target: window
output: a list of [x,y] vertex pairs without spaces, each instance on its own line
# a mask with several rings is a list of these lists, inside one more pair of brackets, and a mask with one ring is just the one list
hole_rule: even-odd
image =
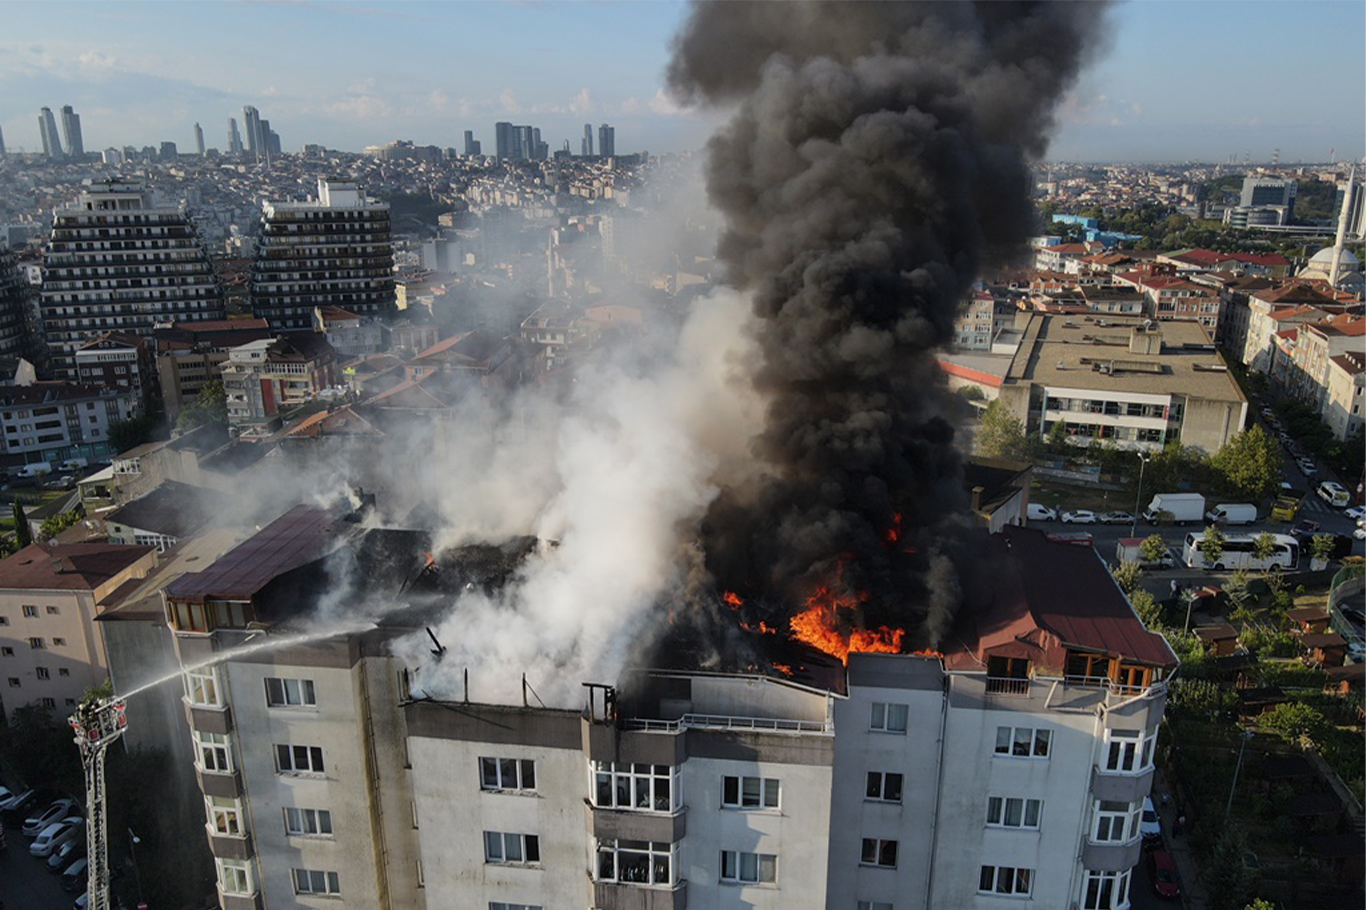
[[504,864],[538,863],[540,859],[539,854],[539,840],[537,835],[494,832],[484,831],[485,862]]
[[306,679],[295,679],[265,678],[268,707],[301,706],[316,707],[316,701],[313,681]]
[[59,637],[55,637],[52,641],[53,647],[64,647],[66,644],[66,639]]
[[7,656],[14,656],[14,650],[12,646],[4,646],[0,648],[0,655]]
[[982,866],[980,870],[978,893],[1005,895],[1031,896],[1032,890],[1033,870],[1025,868]]
[[231,744],[227,735],[198,731],[194,731],[194,737],[198,749],[199,765],[202,770],[208,772],[230,773],[233,769],[231,761]]
[[20,678],[10,677],[8,680],[8,685],[13,688],[21,688],[21,682]]
[[219,688],[216,668],[212,667],[195,671],[186,671],[186,686],[190,704],[213,707],[221,707],[222,703],[219,698]]
[[489,906],[489,910],[542,910],[541,905],[535,905],[504,902],[490,902]]
[[675,779],[676,771],[669,765],[660,765],[594,762],[595,786],[595,805],[601,808],[611,808],[666,812],[674,811],[680,803]]
[[340,895],[338,872],[302,869],[296,868],[292,870],[296,894]]
[[868,838],[862,838],[861,864],[895,868],[896,864],[897,841]]
[[284,813],[286,834],[293,836],[331,836],[333,832],[330,811],[326,810],[291,808],[284,808]]
[[995,747],[995,754],[1016,757],[1031,757],[1046,758],[1049,754],[1051,742],[1051,731],[1046,729],[1001,727],[997,728]]
[[206,800],[213,829],[216,834],[226,836],[242,836],[244,832],[241,821],[242,816],[240,803],[236,799],[210,796]]
[[46,606],[45,611],[47,615],[59,615],[59,608],[56,606]]
[[871,901],[857,901],[856,910],[893,910],[893,904],[889,902]]
[[1107,771],[1126,772],[1136,772],[1147,771],[1151,766],[1156,735],[1155,731],[1144,734],[1136,730],[1108,730],[1106,736],[1108,743],[1105,767]]
[[40,699],[40,706],[45,709],[56,709],[56,702],[54,698],[48,697],[44,697]]
[[59,668],[58,673],[59,677],[70,677],[70,670],[66,668]]
[[66,707],[76,707],[76,700],[73,698],[65,698],[64,701]]
[[45,649],[44,639],[40,637],[32,637],[27,640],[31,649],[40,650]]
[[9,626],[9,621],[7,616],[0,615],[0,626]]
[[531,760],[481,757],[479,761],[481,790],[511,790],[534,791],[536,787],[535,762]]
[[38,614],[37,606],[33,605],[23,605],[22,610],[25,618],[36,618]]
[[722,806],[733,808],[777,808],[779,804],[779,783],[778,779],[743,776],[724,776],[723,781]]
[[899,773],[881,772],[869,772],[867,778],[867,786],[866,795],[868,799],[895,802],[901,802],[903,776]]
[[43,667],[37,667],[35,671],[37,680],[48,680],[50,677],[48,669]]
[[277,768],[280,773],[293,774],[323,774],[325,770],[321,747],[276,744]]
[[988,801],[987,816],[987,826],[1038,829],[1041,812],[1041,800],[1035,799],[990,797]]
[[254,893],[253,880],[249,861],[217,859],[218,875],[220,889],[226,894],[249,895]]
[[907,730],[908,706],[903,704],[876,703],[872,703],[870,729],[879,731],[903,733]]
[[1119,801],[1098,801],[1095,805],[1095,823],[1092,829],[1092,841],[1097,842],[1117,842],[1131,840],[1139,835],[1142,804],[1131,804]]
[[721,851],[721,880],[726,882],[776,884],[776,856],[771,854],[761,854],[736,851]]
[[1128,905],[1131,869],[1121,872],[1097,872],[1088,870],[1084,886],[1082,910],[1112,910]]

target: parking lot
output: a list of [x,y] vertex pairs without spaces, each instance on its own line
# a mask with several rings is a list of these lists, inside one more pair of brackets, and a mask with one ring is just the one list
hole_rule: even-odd
[[71,910],[74,901],[85,888],[69,893],[60,888],[59,875],[47,873],[45,860],[31,856],[28,849],[30,841],[16,830],[6,828],[8,848],[0,853],[0,900],[5,910]]

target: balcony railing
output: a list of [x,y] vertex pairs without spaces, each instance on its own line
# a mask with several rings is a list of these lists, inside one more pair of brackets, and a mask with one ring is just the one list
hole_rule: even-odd
[[828,721],[808,721],[772,718],[760,718],[697,714],[689,713],[675,720],[629,719],[624,722],[625,728],[655,732],[678,732],[690,728],[749,730],[757,731],[828,734],[834,732]]
[[1028,679],[996,677],[987,677],[986,694],[1014,696],[1021,696],[1028,695],[1031,681]]

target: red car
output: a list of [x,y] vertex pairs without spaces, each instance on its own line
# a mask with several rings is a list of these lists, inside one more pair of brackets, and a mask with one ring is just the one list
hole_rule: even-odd
[[1181,893],[1177,871],[1172,856],[1168,851],[1161,849],[1156,849],[1148,853],[1149,872],[1154,889],[1159,897],[1166,900],[1175,900],[1179,898]]

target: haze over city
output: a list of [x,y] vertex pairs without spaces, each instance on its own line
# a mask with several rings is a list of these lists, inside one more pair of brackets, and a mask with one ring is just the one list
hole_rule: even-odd
[[[192,148],[192,124],[202,123],[210,147],[226,148],[226,119],[251,104],[268,113],[288,151],[310,142],[349,151],[398,139],[455,147],[466,128],[491,149],[494,121],[536,122],[553,151],[567,139],[576,151],[583,122],[615,123],[621,151],[672,152],[700,148],[718,119],[680,106],[666,91],[663,74],[670,39],[688,9],[682,2],[540,3],[320,3],[310,2],[82,3],[6,3],[6,36],[0,44],[0,125],[10,149],[38,150],[37,108],[70,104],[80,111],[90,148],[154,145],[167,140]],[[1361,46],[1366,27],[1366,5],[1348,0],[1309,2],[1174,2],[1139,0],[1113,9],[1106,47],[1064,101],[1050,158],[1061,160],[1149,161],[1270,159],[1275,148],[1284,162],[1358,158],[1366,151]]]

